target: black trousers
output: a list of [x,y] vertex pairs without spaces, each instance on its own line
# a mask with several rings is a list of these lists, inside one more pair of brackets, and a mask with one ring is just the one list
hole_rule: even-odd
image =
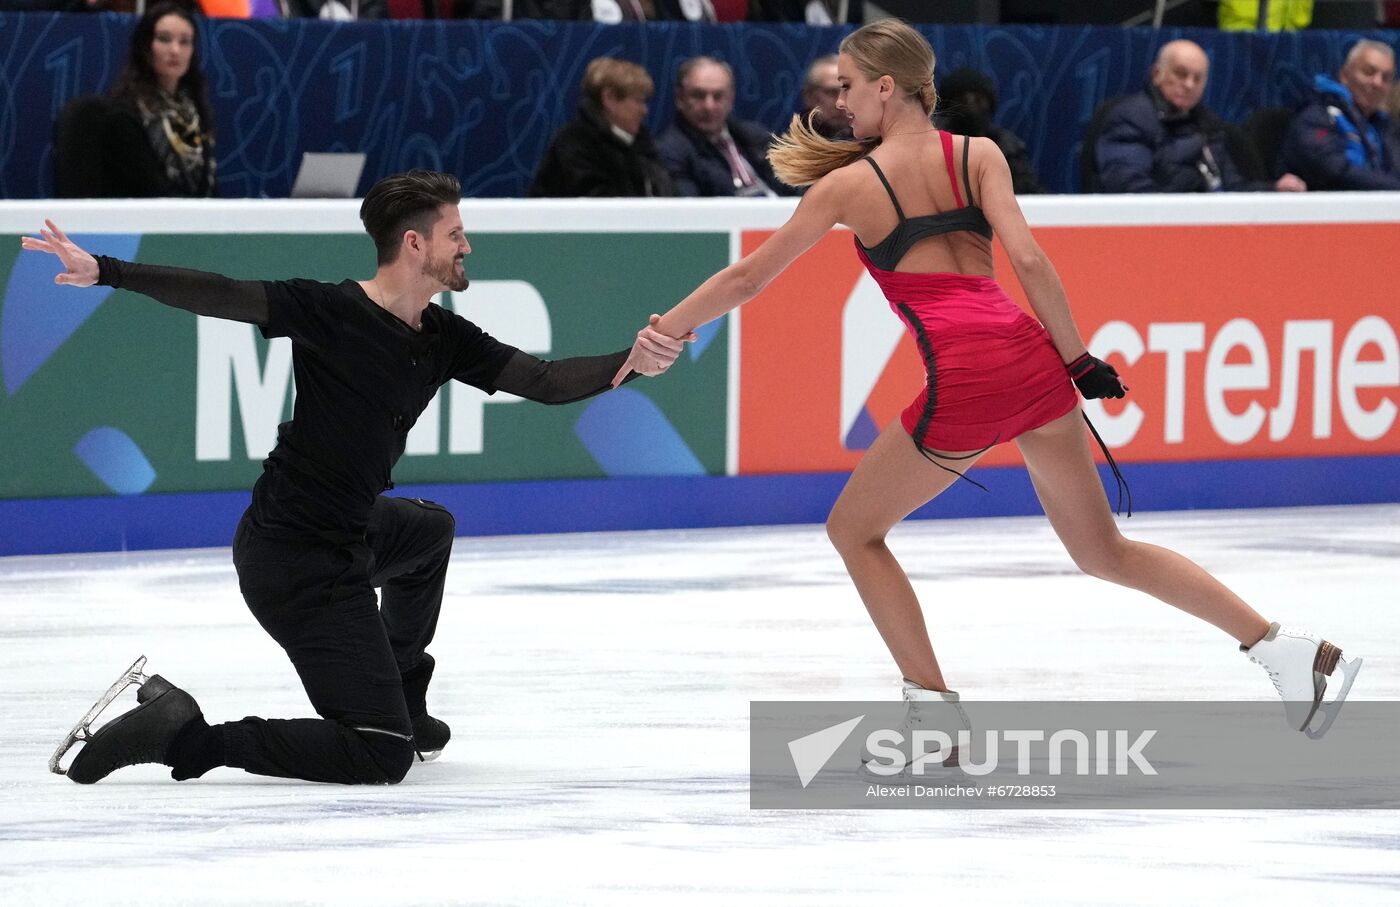
[[[422,500],[380,497],[376,501],[364,542],[339,546],[317,540],[261,537],[245,515],[234,537],[233,554],[241,590],[254,617],[288,654],[320,719],[267,719],[252,717],[222,725],[227,764],[256,774],[337,783],[398,783],[414,761],[412,730],[401,677],[419,665],[434,634],[440,610],[456,521],[444,507]],[[376,600],[375,587],[382,587],[382,605]]]

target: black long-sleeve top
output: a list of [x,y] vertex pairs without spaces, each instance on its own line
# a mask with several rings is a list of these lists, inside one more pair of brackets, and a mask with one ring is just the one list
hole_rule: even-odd
[[415,330],[371,300],[353,279],[331,284],[301,279],[285,281],[241,281],[206,272],[134,263],[98,256],[100,284],[144,294],[165,304],[203,315],[255,324],[266,338],[290,337],[297,392],[292,420],[279,426],[278,440],[255,487],[251,512],[255,530],[278,536],[318,536],[337,542],[362,538],[375,497],[392,486],[390,472],[404,450],[407,434],[441,385],[454,378],[491,394],[499,390],[549,405],[578,401],[606,390],[629,352],[546,361],[497,340],[470,322],[432,303],[423,311],[421,330]]

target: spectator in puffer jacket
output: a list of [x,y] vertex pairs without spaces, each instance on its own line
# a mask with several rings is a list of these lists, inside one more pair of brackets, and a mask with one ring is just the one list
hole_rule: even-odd
[[1188,40],[1175,40],[1163,46],[1151,71],[1150,81],[1143,91],[1120,100],[1109,114],[1094,152],[1104,193],[1238,191],[1304,191],[1308,186],[1298,177],[1288,172],[1276,181],[1251,182],[1244,177],[1231,149],[1230,132],[1239,132],[1202,103],[1210,61],[1202,48]]
[[1352,47],[1336,80],[1324,75],[1315,76],[1315,96],[1293,119],[1280,154],[1286,165],[1300,173],[1314,188],[1326,190],[1400,190],[1400,144],[1383,107],[1395,79],[1395,52],[1386,44],[1371,40],[1362,40]]

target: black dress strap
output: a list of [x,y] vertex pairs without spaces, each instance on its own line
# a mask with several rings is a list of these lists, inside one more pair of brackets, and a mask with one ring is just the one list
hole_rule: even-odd
[[886,190],[888,195],[901,222],[907,219],[898,201],[888,180],[876,161],[872,158],[867,156],[865,159],[873,168]]
[[964,144],[962,158],[963,179],[966,190],[967,204],[971,206],[975,205],[971,188],[968,169],[969,159],[970,136],[964,136]]

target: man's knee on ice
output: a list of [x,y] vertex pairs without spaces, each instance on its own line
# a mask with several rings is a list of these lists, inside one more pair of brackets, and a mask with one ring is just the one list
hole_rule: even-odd
[[411,741],[399,735],[360,729],[354,729],[364,744],[366,758],[362,764],[362,783],[375,784],[397,784],[405,777],[415,758],[415,754]]

